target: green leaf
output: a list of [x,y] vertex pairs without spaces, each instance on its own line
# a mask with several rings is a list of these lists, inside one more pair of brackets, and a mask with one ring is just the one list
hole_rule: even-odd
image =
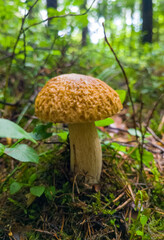
[[36,180],[37,176],[37,175],[38,174],[34,173],[29,177],[28,182],[30,185]]
[[45,195],[48,200],[53,200],[53,198],[54,198],[56,194],[56,190],[54,186],[48,186],[50,187],[46,187],[45,191]]
[[148,220],[147,216],[143,215],[140,217],[140,221],[142,225],[145,225],[146,224]]
[[40,140],[45,139],[53,135],[51,134],[53,133],[49,133],[48,134],[47,129],[52,127],[52,123],[47,123],[49,124],[40,124],[35,127],[32,133],[29,134],[36,140]]
[[142,236],[143,236],[143,232],[139,230],[137,230],[136,233],[137,235]]
[[31,187],[30,190],[31,194],[35,196],[39,197],[44,193],[45,189],[45,187],[43,186],[33,186],[35,187]]
[[142,133],[138,130],[135,131],[135,129],[131,128],[129,129],[128,130],[129,134],[133,136],[136,136],[136,133],[138,137],[142,137]]
[[126,91],[124,90],[116,90],[116,91],[119,95],[119,96],[122,104],[125,100],[126,96]]
[[57,55],[60,56],[61,54],[62,53],[58,50],[53,50],[52,53],[53,55]]
[[10,194],[15,194],[16,193],[22,188],[23,184],[18,182],[13,182],[10,186]]
[[96,121],[95,124],[97,127],[102,127],[107,126],[115,122],[114,121],[114,120],[110,118],[105,118],[107,119]]
[[110,146],[117,151],[121,151],[122,152],[127,153],[126,148],[126,146],[123,146],[117,143],[112,143]]
[[21,161],[22,162],[29,162],[38,163],[39,161],[39,157],[36,151],[32,148],[25,144],[17,144],[16,146],[12,148],[13,147],[9,148],[6,148],[4,152],[8,155],[12,157],[17,160]]
[[[150,161],[151,163],[154,159],[154,158],[152,153],[147,151],[147,150],[144,149],[143,152],[142,159],[144,164],[148,167],[150,167]],[[138,149],[136,152],[137,159],[140,161],[140,153]]]
[[0,143],[0,156],[2,156],[3,155],[5,150],[5,146],[4,145]]
[[7,137],[17,139],[27,139],[35,143],[37,143],[31,136],[31,135],[18,125],[15,123],[7,119],[0,119],[0,137],[6,138]]
[[64,131],[66,132],[57,133],[58,136],[64,141],[66,141],[68,136],[68,132]]

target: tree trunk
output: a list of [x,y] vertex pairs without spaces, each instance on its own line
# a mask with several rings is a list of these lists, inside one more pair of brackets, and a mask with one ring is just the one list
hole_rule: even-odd
[[142,17],[143,21],[142,26],[142,42],[144,43],[149,42],[147,43],[152,43],[152,37],[153,21],[153,11],[152,0],[142,0]]
[[87,37],[88,31],[88,27],[84,27],[82,30],[82,41],[81,42],[82,46],[86,46],[87,44]]
[[[46,0],[47,2],[47,11],[48,17],[50,17],[48,9],[51,8],[57,9],[58,4],[57,0]],[[48,20],[48,26],[52,25],[51,24],[51,22],[50,24],[51,20]]]
[[[82,29],[82,36],[81,43],[82,47],[87,45],[87,38],[88,30],[88,26],[84,27]],[[84,2],[81,6],[81,10],[82,9],[86,11],[87,7],[86,8],[87,2],[87,0],[84,0]]]

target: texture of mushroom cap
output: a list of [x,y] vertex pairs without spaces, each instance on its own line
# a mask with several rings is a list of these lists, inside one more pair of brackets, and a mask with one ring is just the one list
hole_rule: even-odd
[[117,113],[122,109],[122,105],[118,94],[114,90],[101,80],[88,76],[77,74],[71,73],[73,74],[66,74],[58,76],[49,80],[46,84],[42,89],[38,95],[35,102],[35,112],[37,117],[44,121],[62,123],[76,123],[91,122],[107,118]]

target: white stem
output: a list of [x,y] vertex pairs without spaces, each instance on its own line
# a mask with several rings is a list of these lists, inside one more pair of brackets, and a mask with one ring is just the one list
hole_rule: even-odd
[[102,165],[102,154],[100,142],[95,124],[94,122],[90,123],[85,123],[69,124],[70,139],[71,163],[71,171],[78,174],[85,175],[85,182],[92,184],[98,183],[100,177]]

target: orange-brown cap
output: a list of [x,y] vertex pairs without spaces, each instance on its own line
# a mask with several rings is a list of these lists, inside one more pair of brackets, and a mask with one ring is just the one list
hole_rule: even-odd
[[91,122],[107,118],[117,113],[122,109],[122,105],[118,94],[110,87],[105,83],[98,79],[88,76],[77,74],[71,73],[73,74],[66,74],[58,76],[49,80],[46,84],[42,89],[38,95],[35,102],[35,112],[37,117],[44,121],[59,123],[76,123]]

